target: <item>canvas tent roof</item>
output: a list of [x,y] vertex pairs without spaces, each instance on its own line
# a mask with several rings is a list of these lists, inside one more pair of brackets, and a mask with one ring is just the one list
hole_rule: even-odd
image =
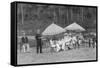
[[64,28],[67,30],[80,31],[85,31],[85,29],[81,26],[75,22],[66,27]]
[[54,35],[67,31],[65,29],[53,23],[47,27],[42,33],[42,35]]

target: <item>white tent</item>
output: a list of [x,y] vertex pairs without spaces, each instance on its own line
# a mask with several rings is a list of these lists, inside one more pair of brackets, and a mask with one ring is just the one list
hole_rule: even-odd
[[42,33],[42,35],[54,35],[67,31],[65,29],[53,23],[47,27]]
[[70,26],[65,27],[66,30],[79,31],[85,31],[85,29],[75,22],[69,25]]

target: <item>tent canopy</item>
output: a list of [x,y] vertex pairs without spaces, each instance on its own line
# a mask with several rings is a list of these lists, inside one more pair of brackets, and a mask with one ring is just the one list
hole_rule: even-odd
[[59,34],[66,31],[65,29],[53,23],[47,27],[42,33],[42,35],[54,35]]
[[75,22],[69,25],[70,26],[65,27],[66,30],[79,31],[85,31],[85,29],[81,26]]

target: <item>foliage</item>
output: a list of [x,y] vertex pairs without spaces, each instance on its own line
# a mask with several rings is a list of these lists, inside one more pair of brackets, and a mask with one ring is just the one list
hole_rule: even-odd
[[[17,15],[18,29],[30,30],[30,28],[33,32],[34,35],[36,29],[39,28],[41,29],[41,32],[49,25],[53,22],[62,27],[65,27],[74,22],[76,22],[86,29],[93,28],[95,29],[96,27],[96,22],[94,22],[96,19],[97,9],[94,7],[83,7],[67,6],[63,6],[49,5],[29,4],[18,4],[17,9]],[[23,24],[22,21],[22,15],[23,17]]]

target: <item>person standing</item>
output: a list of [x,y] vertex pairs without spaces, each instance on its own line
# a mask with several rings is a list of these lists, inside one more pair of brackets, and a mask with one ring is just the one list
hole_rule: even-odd
[[22,46],[23,52],[28,52],[30,48],[29,46],[28,39],[28,37],[24,34],[26,33],[23,33],[23,37],[21,38],[22,42]]
[[77,37],[77,41],[76,42],[79,49],[80,47],[79,41],[80,39],[77,35],[76,39]]
[[36,40],[37,45],[36,48],[37,53],[42,53],[42,43],[41,38],[40,29],[37,29]]
[[89,38],[89,47],[93,46],[92,45],[92,38]]
[[50,42],[51,47],[50,50],[51,53],[55,52],[55,49],[56,45],[54,44],[54,40],[51,39]]
[[96,44],[96,38],[94,37],[92,38],[93,42],[92,47],[95,48]]

